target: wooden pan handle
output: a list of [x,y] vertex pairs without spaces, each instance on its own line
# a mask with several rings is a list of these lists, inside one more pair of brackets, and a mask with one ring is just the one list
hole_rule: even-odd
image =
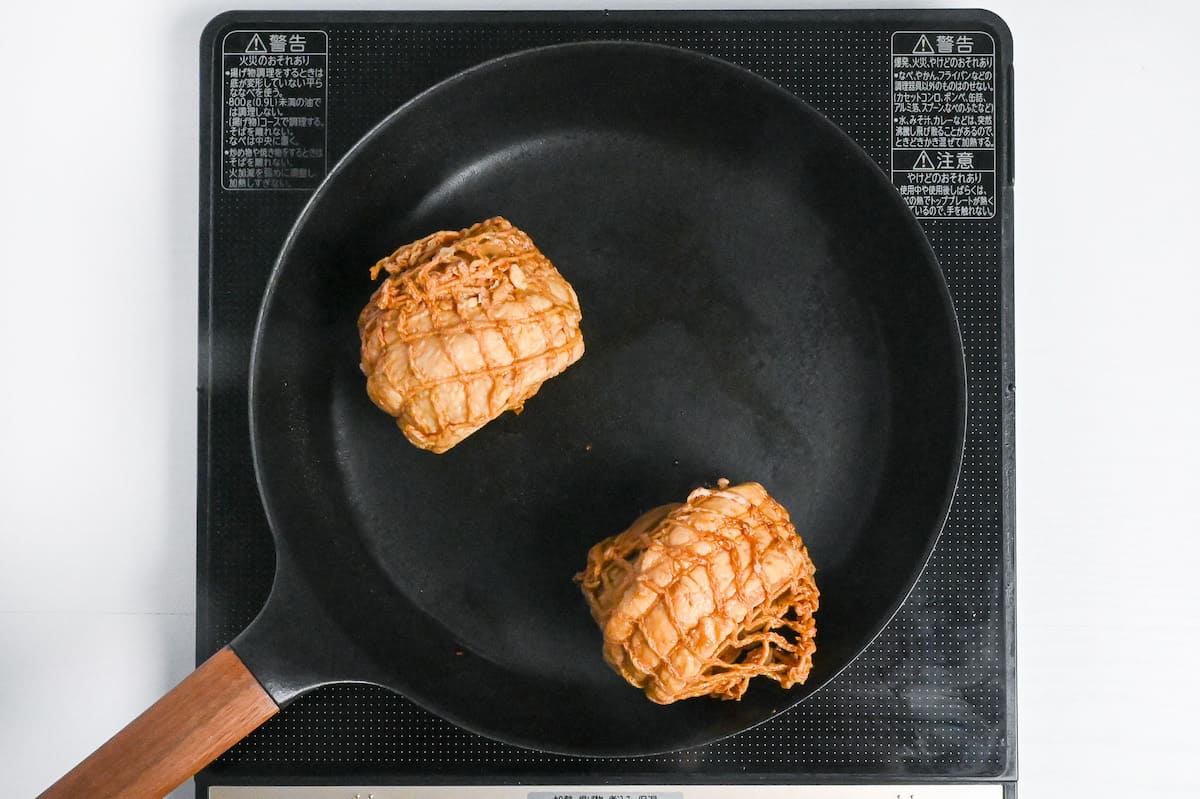
[[226,646],[41,795],[41,799],[160,799],[278,712],[279,708],[231,648]]

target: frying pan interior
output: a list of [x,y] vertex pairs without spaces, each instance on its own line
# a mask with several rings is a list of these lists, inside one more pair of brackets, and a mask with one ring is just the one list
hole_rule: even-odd
[[[919,575],[944,521],[961,455],[965,397],[961,345],[946,286],[921,230],[874,163],[833,125],[787,92],[739,68],[698,54],[654,46],[612,43],[555,47],[512,56],[459,75],[404,106],[359,143],[313,198],[284,247],[260,316],[252,379],[252,425],[260,487],[280,552],[277,584],[266,612],[233,647],[278,702],[328,680],[364,680],[387,686],[471,730],[538,749],[588,755],[643,754],[699,744],[745,729],[802,700],[848,664],[886,624]],[[593,542],[619,531],[643,511],[722,478],[760,481],[787,507],[817,566],[822,595],[814,670],[807,684],[784,693],[772,684],[755,685],[741,703],[695,700],[660,708],[611,672],[600,657],[601,637],[573,580]],[[358,364],[357,314],[373,290],[367,268],[400,245],[438,229],[459,228],[499,213],[527,231],[578,291],[587,351],[580,362],[546,384],[519,417],[508,413],[441,457],[415,449],[367,398]]]

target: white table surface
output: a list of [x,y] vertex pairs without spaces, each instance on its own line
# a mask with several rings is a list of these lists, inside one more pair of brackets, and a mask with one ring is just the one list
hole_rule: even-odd
[[[0,797],[31,797],[190,671],[193,655],[197,254],[197,42],[203,24],[226,6],[206,1],[26,2],[9,4],[0,18],[0,395]],[[1200,156],[1200,12],[1186,2],[997,2],[989,6],[1006,18],[1015,34],[1017,148],[1018,525],[1020,788],[1021,797],[1196,797],[1200,792],[1196,753],[1200,528]],[[245,5],[320,9],[335,2]],[[559,7],[647,5],[612,2]]]

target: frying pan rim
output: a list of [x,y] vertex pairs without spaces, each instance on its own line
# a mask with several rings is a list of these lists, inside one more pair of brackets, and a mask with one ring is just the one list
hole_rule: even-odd
[[[559,43],[511,52],[467,68],[431,85],[384,116],[341,156],[302,207],[282,243],[267,280],[256,316],[249,365],[247,402],[251,453],[257,491],[275,546],[275,567],[271,587],[262,609],[269,607],[278,587],[281,536],[263,482],[263,470],[255,405],[264,323],[292,247],[318,201],[344,168],[396,119],[433,94],[515,61],[538,57],[548,52],[629,49],[659,52],[713,66],[758,83],[785,101],[844,147],[861,166],[865,165],[881,190],[885,190],[925,258],[925,265],[934,270],[934,282],[949,328],[948,333],[958,357],[953,359],[955,395],[955,445],[948,479],[928,544],[921,553],[920,564],[859,651],[800,698],[781,702],[779,707],[747,726],[694,743],[660,749],[599,753],[549,747],[542,741],[535,743],[502,731],[484,729],[474,723],[384,683],[358,679],[332,680],[337,683],[373,684],[402,696],[424,709],[468,731],[505,743],[546,753],[588,758],[659,755],[707,745],[749,731],[788,711],[822,691],[863,654],[889,626],[919,581],[945,528],[957,490],[964,455],[968,405],[965,353],[960,327],[949,286],[925,231],[880,167],[854,139],[805,100],[771,80],[733,62],[695,50],[657,43],[609,39]],[[322,681],[293,692],[282,705],[327,683]],[[250,631],[262,614],[262,610],[244,629]]]

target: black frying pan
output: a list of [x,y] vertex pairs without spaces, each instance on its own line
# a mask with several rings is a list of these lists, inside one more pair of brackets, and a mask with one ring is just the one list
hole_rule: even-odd
[[[253,356],[250,412],[257,476],[278,549],[276,584],[263,612],[218,658],[261,707],[215,746],[219,752],[280,706],[322,683],[359,680],[386,686],[469,730],[521,746],[580,755],[636,755],[700,745],[758,724],[807,697],[845,667],[887,623],[916,580],[940,531],[953,493],[964,436],[965,394],[962,346],[947,288],[923,232],[876,165],[842,132],[790,93],[736,66],[688,51],[628,42],[556,46],[508,56],[459,74],[404,105],[356,144],[315,194],[283,247],[263,302]],[[572,578],[593,542],[624,528],[641,512],[722,478],[761,481],[789,510],[819,569],[818,649],[808,684],[785,692],[763,680],[740,703],[701,699],[657,707],[615,675],[600,658],[601,637]],[[366,268],[401,244],[438,229],[459,228],[500,213],[528,232],[578,291],[587,351],[581,361],[545,385],[519,418],[509,413],[441,457],[415,449],[367,398],[359,368],[355,317],[372,291]],[[237,702],[224,691],[192,723],[213,727]],[[211,660],[177,690],[202,678]]]

